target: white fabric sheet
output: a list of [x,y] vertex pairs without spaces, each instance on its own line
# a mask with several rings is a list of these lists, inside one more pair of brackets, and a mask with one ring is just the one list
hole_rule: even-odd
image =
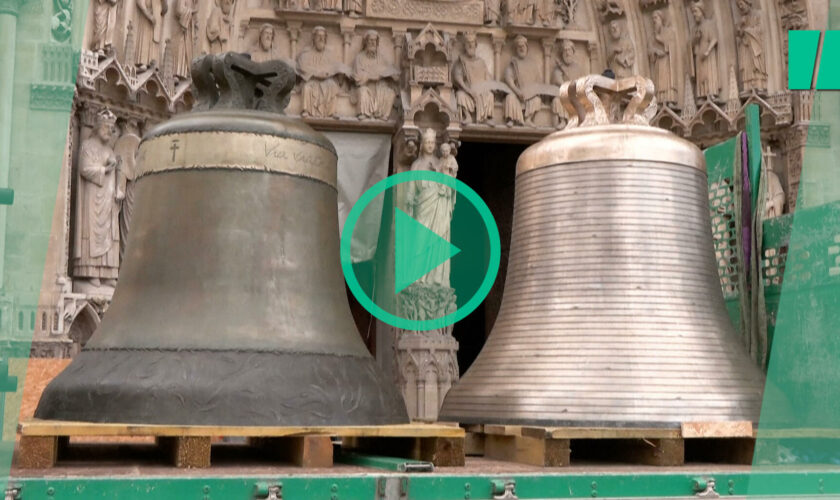
[[[342,234],[349,212],[365,191],[387,176],[388,172],[391,146],[391,135],[341,132],[326,132],[325,134],[334,145],[338,154],[338,197],[339,229]],[[352,262],[359,262],[372,259],[375,255],[381,219],[382,198],[380,195],[363,213],[354,230],[351,248]]]

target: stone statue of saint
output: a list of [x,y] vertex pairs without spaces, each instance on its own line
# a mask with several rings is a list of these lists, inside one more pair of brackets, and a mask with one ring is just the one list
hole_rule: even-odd
[[344,10],[348,12],[353,17],[361,15],[364,13],[363,0],[344,0]]
[[118,0],[93,0],[94,10],[93,18],[94,22],[90,48],[91,50],[105,52],[113,45],[113,32],[116,21],[114,13]]
[[535,126],[534,117],[541,107],[541,98],[539,94],[527,95],[525,91],[525,87],[532,84],[540,84],[542,77],[539,65],[532,62],[527,61],[528,49],[528,41],[524,36],[518,35],[514,41],[514,55],[505,70],[504,75],[504,80],[512,92],[507,94],[505,100],[505,118],[508,126],[512,128],[513,124]]
[[174,0],[175,6],[175,14],[177,22],[175,40],[176,38],[177,54],[175,62],[174,74],[186,78],[190,76],[190,65],[193,58],[193,49],[196,37],[197,23],[196,15],[197,11],[196,0]]
[[610,68],[614,71],[616,78],[624,78],[634,75],[635,55],[635,50],[632,40],[625,34],[620,21],[614,18],[609,24],[609,32],[611,40],[611,46],[608,59]]
[[321,11],[337,11],[341,10],[341,0],[302,0],[302,7],[304,10]]
[[353,77],[358,87],[359,119],[377,119],[386,120],[390,116],[396,96],[393,86],[399,76],[399,71],[379,50],[379,34],[373,30],[368,30],[363,37],[363,48],[354,59],[353,68]]
[[212,9],[207,21],[206,28],[206,34],[210,47],[210,54],[219,54],[226,51],[231,34],[232,17],[234,0],[216,0],[215,5]]
[[485,9],[484,18],[484,23],[490,25],[498,25],[501,15],[501,0],[484,0]]
[[555,25],[557,16],[557,7],[556,0],[538,0],[538,3],[536,7],[537,17],[541,24],[546,27],[553,26]]
[[275,59],[273,52],[273,47],[275,36],[275,29],[273,25],[265,22],[260,28],[257,40],[257,46],[251,54],[252,60],[259,62],[263,62]]
[[134,182],[136,174],[136,154],[141,140],[138,124],[136,120],[131,119],[124,122],[122,134],[114,146],[114,152],[119,160],[119,168],[117,172],[117,198],[121,200],[119,217],[120,261],[122,263],[130,221],[134,206]]
[[677,87],[677,56],[676,33],[666,20],[665,10],[657,10],[652,13],[653,27],[653,37],[650,42],[649,51],[652,78],[656,91],[656,98],[658,102],[671,107],[676,106],[678,100]]
[[694,58],[692,60],[691,74],[695,79],[695,92],[698,100],[716,100],[721,90],[718,63],[718,42],[717,29],[713,20],[706,18],[705,8],[701,2],[695,2],[690,9],[695,22],[692,34],[692,42]]
[[164,18],[168,10],[167,0],[136,0],[137,9],[136,36],[135,42],[136,52],[135,62],[143,70],[157,63],[160,56]]
[[119,268],[119,203],[116,178],[119,161],[110,145],[115,127],[116,118],[107,108],[98,114],[92,136],[82,141],[79,152],[78,163],[78,190],[76,212],[76,231],[74,245],[73,275],[77,278],[87,278],[93,286],[115,286]]
[[[455,202],[456,192],[451,188],[434,181],[413,181],[410,185],[408,196],[409,215],[439,236],[450,242],[450,228]],[[441,154],[446,149],[445,157],[440,159],[435,156],[436,142],[436,132],[431,129],[427,129],[423,132],[419,156],[411,165],[411,171],[426,170],[445,173],[453,176],[457,171],[457,163],[450,153],[450,147],[447,143],[445,148],[441,146]],[[428,285],[437,285],[448,288],[450,284],[450,261],[446,261],[421,278],[418,282]],[[439,262],[438,256],[429,256],[430,261]]]
[[327,33],[325,27],[317,26],[313,29],[311,46],[304,49],[297,57],[298,72],[303,81],[301,93],[302,97],[302,117],[338,117],[336,106],[336,98],[340,89],[335,77],[342,72],[340,64],[334,61],[327,49]]
[[768,146],[764,152],[763,157],[763,170],[767,192],[765,196],[764,219],[781,216],[783,212],[786,196],[780,179],[773,169],[772,158],[776,156],[774,155]]
[[454,63],[452,71],[452,77],[456,92],[456,99],[460,120],[465,123],[471,122],[474,114],[476,123],[484,123],[492,120],[495,102],[493,92],[490,88],[481,88],[481,84],[492,80],[489,69],[485,61],[476,55],[477,41],[475,32],[469,32],[464,35],[464,51]]
[[759,14],[753,7],[753,0],[738,0],[737,5],[741,16],[737,26],[736,33],[738,45],[739,64],[742,88],[746,92],[753,90],[760,91],[766,90],[768,77],[763,47],[764,33]]
[[[577,60],[575,43],[571,40],[565,38],[560,45],[560,58],[554,58],[554,70],[552,73],[552,83],[558,87],[567,81],[575,80],[587,75],[589,71]],[[556,125],[559,129],[566,125],[565,124],[568,118],[566,111],[562,104],[560,97],[557,94],[552,100],[552,111],[558,119]]]
[[507,0],[507,6],[508,20],[510,24],[519,25],[532,25],[536,23],[537,9],[537,0]]

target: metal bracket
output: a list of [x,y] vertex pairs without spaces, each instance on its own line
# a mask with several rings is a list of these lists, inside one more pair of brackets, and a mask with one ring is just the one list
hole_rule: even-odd
[[12,487],[5,489],[5,500],[18,500],[20,497],[20,493],[21,491],[19,487]]
[[280,483],[270,485],[266,483],[257,483],[255,486],[255,500],[282,500],[282,484]]
[[518,497],[515,492],[515,480],[494,480],[492,483],[493,500],[518,500]]
[[389,476],[387,477],[380,477],[377,482],[377,500],[407,500],[408,496],[409,482],[409,478],[398,476]]
[[700,498],[721,498],[720,494],[715,490],[716,484],[714,478],[699,478],[694,480],[694,485],[695,497]]

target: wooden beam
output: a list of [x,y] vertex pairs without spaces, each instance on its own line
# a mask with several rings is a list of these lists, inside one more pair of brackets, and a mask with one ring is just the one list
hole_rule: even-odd
[[508,461],[538,466],[551,467],[567,466],[570,462],[570,441],[566,439],[547,439],[524,436],[511,436],[488,434],[485,438],[485,457],[497,460]]
[[58,438],[54,436],[22,436],[20,441],[19,456],[18,454],[17,464],[20,468],[27,469],[43,469],[52,468],[56,463],[58,451]]
[[38,436],[195,436],[282,437],[312,435],[382,437],[444,437],[463,438],[466,432],[460,427],[444,424],[429,424],[421,423],[375,426],[289,426],[285,427],[265,426],[205,426],[171,425],[149,425],[50,421],[33,419],[20,424],[21,435]]

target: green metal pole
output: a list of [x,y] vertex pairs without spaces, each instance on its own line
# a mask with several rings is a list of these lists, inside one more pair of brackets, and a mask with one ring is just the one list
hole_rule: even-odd
[[368,467],[399,472],[434,472],[434,465],[430,462],[391,457],[373,455],[339,450],[335,455],[335,461],[339,463],[364,467]]
[[748,148],[749,176],[751,191],[751,201],[752,213],[755,214],[759,191],[759,185],[761,173],[761,157],[762,151],[761,146],[759,106],[753,103],[748,105],[745,111],[747,140]]
[[64,476],[11,478],[10,485],[19,489],[17,496],[6,496],[18,500],[45,499],[53,500],[92,499],[145,500],[152,498],[162,500],[202,499],[209,500],[261,500],[265,499],[362,500],[383,499],[418,500],[490,500],[497,498],[528,500],[610,498],[659,498],[666,499],[687,498],[769,498],[797,500],[808,498],[837,498],[840,493],[840,475],[836,467],[832,468],[762,473],[708,471],[704,473],[608,473],[482,474],[470,473],[409,475],[396,473],[368,473],[321,475],[235,476],[148,477],[133,475],[118,478]]
[[[12,112],[14,101],[14,86],[17,18],[21,4],[21,0],[0,0],[0,187],[7,187],[10,169],[11,155]],[[0,210],[0,287],[4,286],[5,236],[7,210]]]

